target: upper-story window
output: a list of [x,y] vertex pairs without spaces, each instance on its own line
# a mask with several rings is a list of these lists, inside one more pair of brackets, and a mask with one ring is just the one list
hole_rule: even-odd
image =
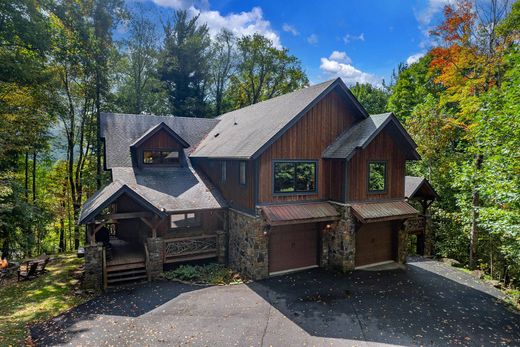
[[240,184],[245,185],[246,183],[246,163],[245,161],[241,161],[239,164],[239,180]]
[[386,161],[372,161],[368,163],[368,191],[371,193],[380,193],[386,191],[386,181],[387,183],[386,174]]
[[227,181],[227,162],[225,161],[221,161],[221,182],[224,183]]
[[313,161],[277,161],[273,163],[273,167],[274,193],[316,193],[317,163]]
[[145,149],[143,152],[143,163],[149,165],[178,165],[180,161],[180,156],[178,150],[161,149]]

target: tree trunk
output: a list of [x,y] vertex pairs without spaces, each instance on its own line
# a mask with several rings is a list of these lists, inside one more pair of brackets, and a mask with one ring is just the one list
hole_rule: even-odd
[[59,252],[61,253],[66,251],[65,237],[64,232],[65,227],[64,226],[64,217],[60,218],[59,240]]
[[98,65],[96,68],[96,101],[95,99],[96,107],[96,164],[97,162],[96,169],[96,186],[98,190],[101,188],[102,180],[101,182],[102,169],[101,164],[102,166],[101,159],[101,143],[100,126],[100,122],[101,86],[99,67]]
[[29,179],[28,173],[29,169],[28,170],[29,164],[29,154],[27,151],[25,154],[25,187],[24,185],[25,191],[24,190],[25,196],[25,201],[28,202],[29,200],[29,193],[28,189]]
[[37,154],[35,150],[33,153],[32,173],[32,201],[34,206],[36,202],[37,191],[36,193],[36,170]]
[[[475,269],[476,265],[477,258],[478,242],[478,223],[480,202],[479,185],[475,184],[472,195],[472,208],[473,206],[472,215],[471,229],[470,244],[469,265],[470,269]],[[478,176],[482,165],[483,157],[481,154],[475,156],[475,174],[478,181]]]

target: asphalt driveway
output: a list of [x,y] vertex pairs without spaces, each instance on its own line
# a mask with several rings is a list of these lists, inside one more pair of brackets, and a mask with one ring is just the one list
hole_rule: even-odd
[[59,317],[30,329],[34,340],[38,345],[107,346],[153,346],[157,345],[180,346],[354,346],[389,344],[396,345],[470,345],[520,345],[520,315],[507,308],[500,300],[500,292],[462,272],[437,262],[418,258],[409,262],[408,269],[377,272],[359,271],[346,275],[334,274],[318,269],[247,284],[231,286],[199,287],[167,282],[144,284],[105,294]]

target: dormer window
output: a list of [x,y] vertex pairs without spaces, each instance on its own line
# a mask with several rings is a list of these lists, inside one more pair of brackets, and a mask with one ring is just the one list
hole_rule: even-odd
[[180,162],[179,157],[180,159],[179,150],[159,149],[144,149],[143,152],[143,163],[147,165],[179,165]]

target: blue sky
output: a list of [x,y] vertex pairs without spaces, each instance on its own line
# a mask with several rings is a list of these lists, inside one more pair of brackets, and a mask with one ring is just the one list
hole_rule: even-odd
[[380,85],[383,78],[388,82],[393,70],[401,62],[413,62],[425,52],[431,43],[427,32],[440,18],[443,6],[455,0],[379,0],[289,1],[211,0],[127,0],[128,5],[132,9],[138,1],[150,10],[150,15],[158,24],[175,9],[186,9],[193,14],[200,14],[200,20],[207,23],[212,34],[216,34],[221,28],[227,28],[239,35],[251,34],[257,32],[271,39],[278,46],[288,48],[290,52],[299,58],[312,84],[339,76],[348,84],[359,82],[368,82]]

